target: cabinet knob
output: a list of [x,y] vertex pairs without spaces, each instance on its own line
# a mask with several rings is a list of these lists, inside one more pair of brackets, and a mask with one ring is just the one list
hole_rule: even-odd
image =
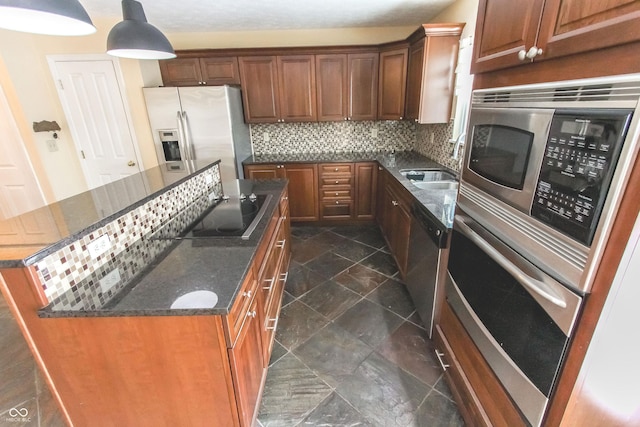
[[339,205],[339,201],[336,201],[335,204],[338,205]]
[[252,294],[252,291],[246,291],[248,292],[243,292],[243,294],[242,294],[244,297],[251,298]]
[[404,117],[400,116],[399,119],[402,120],[403,118]]
[[392,201],[392,205],[394,206],[398,206],[399,204],[397,201],[393,200]]
[[335,169],[336,172],[340,170],[339,169],[337,166]]
[[518,52],[518,58],[521,62],[527,59],[533,59],[537,56],[538,56],[542,55],[543,51],[542,49],[537,47],[538,46],[533,46],[528,50],[526,51],[523,49]]
[[250,317],[255,318],[257,314],[256,310],[252,310],[254,311],[247,312],[247,317]]
[[337,180],[336,179],[335,184],[339,184],[339,181]]
[[347,121],[348,119],[349,118],[345,117],[344,120]]
[[335,195],[338,196],[339,194],[340,193],[336,192]]
[[205,85],[208,83],[205,81],[203,81],[202,84]]

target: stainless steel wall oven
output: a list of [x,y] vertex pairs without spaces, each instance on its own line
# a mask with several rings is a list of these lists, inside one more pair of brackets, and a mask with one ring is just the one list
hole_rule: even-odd
[[528,422],[536,426],[541,424],[585,296],[589,291],[632,165],[637,156],[640,118],[640,74],[571,81],[474,91],[467,134],[468,138],[453,229],[446,283],[447,300],[469,334]]

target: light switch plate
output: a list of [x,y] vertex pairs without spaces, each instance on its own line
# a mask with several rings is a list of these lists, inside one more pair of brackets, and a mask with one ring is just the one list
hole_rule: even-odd
[[99,237],[92,242],[87,245],[87,247],[92,258],[96,258],[105,253],[111,246],[109,235],[105,234]]
[[270,140],[270,136],[268,132],[263,132],[263,141],[265,142],[269,142]]
[[377,138],[378,136],[378,131],[377,127],[373,127],[371,130],[371,137],[373,138]]
[[50,140],[48,140],[46,141],[47,147],[49,152],[54,152],[59,151],[59,148],[56,140],[54,139]]
[[99,281],[102,292],[103,293],[107,292],[121,281],[121,277],[120,272],[118,268],[116,268]]

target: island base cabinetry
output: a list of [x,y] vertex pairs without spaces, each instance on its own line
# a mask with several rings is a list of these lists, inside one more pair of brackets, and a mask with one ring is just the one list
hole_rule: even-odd
[[445,377],[467,426],[512,426],[516,427],[528,425],[524,420],[495,375],[448,304],[444,303],[441,311],[440,320],[434,331],[434,343],[436,355],[445,371]]

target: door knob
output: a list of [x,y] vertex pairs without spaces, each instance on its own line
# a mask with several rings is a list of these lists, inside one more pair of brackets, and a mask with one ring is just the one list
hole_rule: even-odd
[[136,165],[136,163],[135,162],[130,160],[127,164],[128,166],[132,167]]

